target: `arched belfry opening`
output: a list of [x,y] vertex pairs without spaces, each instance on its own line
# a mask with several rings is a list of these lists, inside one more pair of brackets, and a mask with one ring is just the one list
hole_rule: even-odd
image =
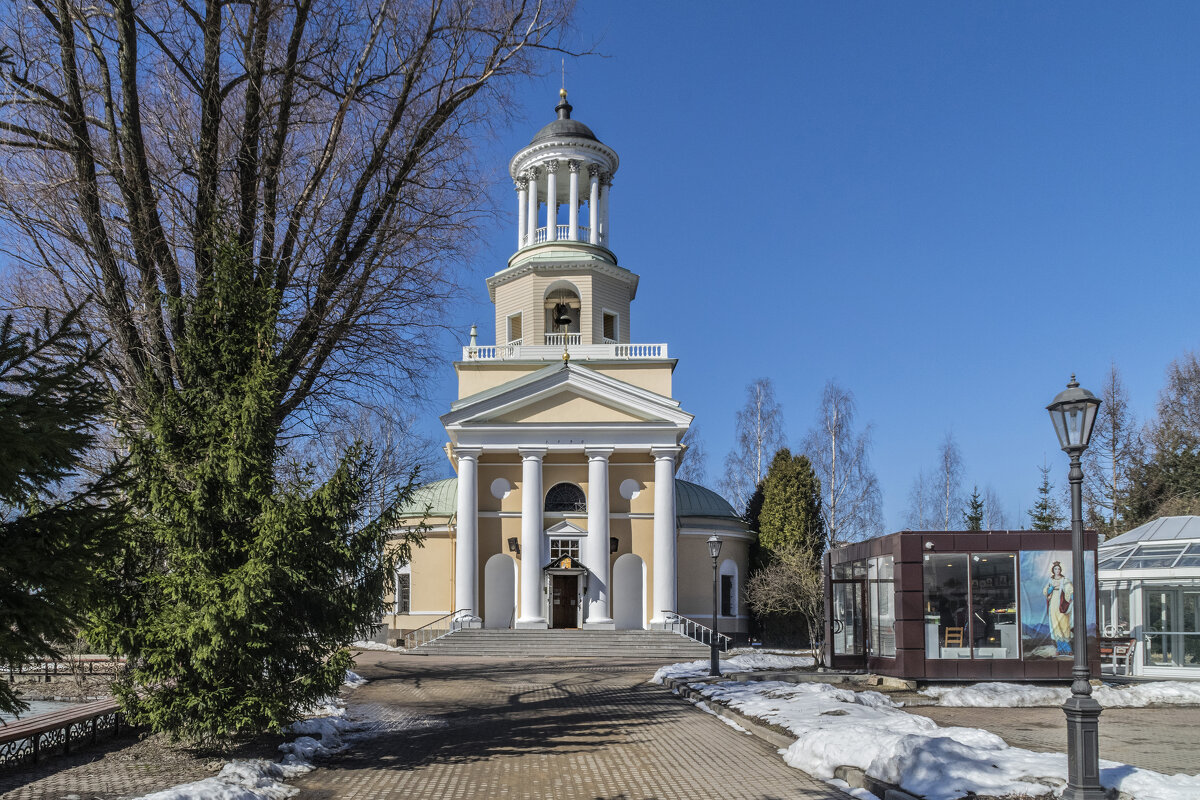
[[582,303],[578,290],[569,282],[560,280],[553,283],[546,292],[544,301],[545,315],[545,335],[544,344],[549,345],[581,344],[581,331]]

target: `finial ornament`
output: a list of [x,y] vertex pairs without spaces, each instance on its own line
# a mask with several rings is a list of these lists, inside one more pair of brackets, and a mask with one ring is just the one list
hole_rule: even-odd
[[1068,384],[1068,388],[1077,388],[1079,385],[1076,379],[1075,373],[1071,373],[1071,378]]

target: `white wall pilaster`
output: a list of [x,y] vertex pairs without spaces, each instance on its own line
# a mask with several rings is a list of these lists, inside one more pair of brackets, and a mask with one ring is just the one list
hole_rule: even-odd
[[517,628],[547,628],[547,621],[542,612],[542,568],[544,559],[542,550],[543,528],[543,460],[546,450],[542,448],[521,448],[519,452],[522,458],[522,503],[520,589],[520,615],[516,623]]
[[676,612],[677,566],[677,545],[675,483],[675,460],[680,448],[668,447],[651,450],[655,460],[654,475],[653,563],[653,614],[650,625],[660,627],[666,624],[668,619],[664,612]]
[[457,449],[455,453],[458,464],[458,482],[456,526],[455,573],[455,611],[463,611],[462,619],[467,625],[478,624],[478,460],[480,449]]
[[614,623],[610,613],[609,526],[609,458],[614,448],[587,448],[585,452],[588,459],[588,530],[582,560],[592,573],[588,582],[585,627],[613,628]]

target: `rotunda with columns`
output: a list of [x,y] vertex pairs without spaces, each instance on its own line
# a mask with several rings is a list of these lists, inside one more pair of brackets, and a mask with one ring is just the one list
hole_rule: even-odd
[[691,417],[672,396],[673,359],[666,343],[635,343],[631,337],[630,307],[638,289],[638,275],[619,265],[612,246],[608,199],[619,157],[585,125],[574,118],[564,90],[556,114],[509,163],[517,197],[517,251],[486,283],[495,311],[495,344],[480,344],[476,327],[455,363],[459,397],[441,418],[449,439],[446,450],[458,477],[423,485],[401,515],[403,525],[425,524],[425,544],[399,572],[385,621],[393,638],[451,614],[464,627],[630,629],[671,626],[681,617],[712,622],[713,568],[704,542],[714,533],[722,538],[718,598],[721,633],[745,634],[748,620],[741,601],[753,535],[726,501],[710,489],[674,478]]

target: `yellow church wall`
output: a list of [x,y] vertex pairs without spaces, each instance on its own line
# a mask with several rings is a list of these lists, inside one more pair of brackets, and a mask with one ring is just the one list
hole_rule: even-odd
[[454,364],[459,381],[458,400],[493,388],[545,367],[547,363],[539,362],[469,362],[459,361]]
[[598,372],[607,376],[666,397],[671,397],[672,383],[673,363],[666,361],[644,362],[622,362],[618,361],[594,363],[586,361],[581,363]]
[[[521,512],[522,464],[509,461],[481,461],[479,465],[479,475],[478,479],[479,491],[478,507],[481,512]],[[512,487],[507,496],[501,499],[494,496],[491,488],[494,481],[501,478],[506,479]]]
[[636,416],[573,393],[565,393],[552,396],[496,418],[495,422],[506,423],[569,423],[592,422],[637,422],[641,420]]
[[[698,534],[693,532],[679,536],[677,551],[678,576],[677,611],[710,627],[713,602],[713,579],[712,560],[707,551],[707,539],[713,532],[722,537],[722,547],[719,559],[720,565],[730,558],[737,565],[736,588],[736,610],[741,617],[748,613],[745,606],[744,589],[749,565],[748,540],[729,536],[718,528]],[[746,621],[728,617],[720,617],[720,629],[722,633],[746,632]]]
[[[585,341],[603,342],[603,313],[607,311],[618,316],[617,340],[621,343],[631,342],[629,315],[630,304],[628,284],[608,276],[596,275],[592,287],[591,328],[596,334],[594,339]],[[589,306],[583,305],[583,311],[587,310]]]

